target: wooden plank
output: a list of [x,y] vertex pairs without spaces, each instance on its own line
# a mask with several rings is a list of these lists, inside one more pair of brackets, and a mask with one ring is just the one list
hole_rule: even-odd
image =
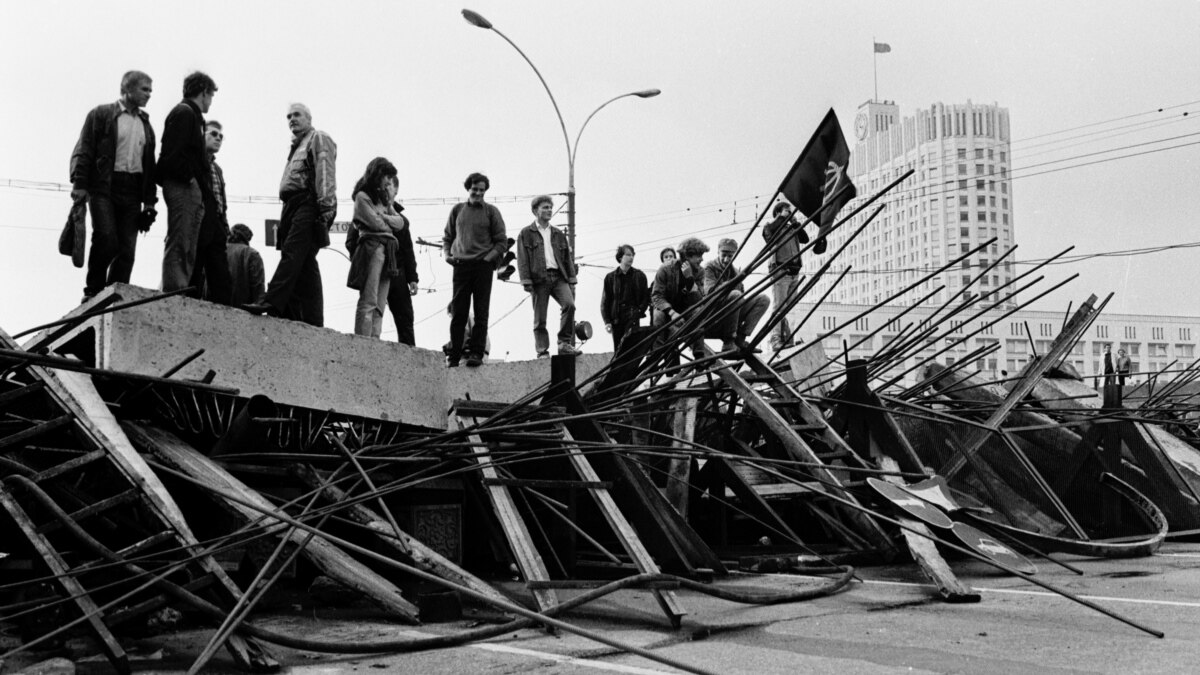
[[691,453],[693,446],[698,400],[694,397],[688,397],[682,400],[683,409],[677,409],[674,414],[672,434],[677,438],[672,441],[672,448],[681,449],[688,453],[686,457],[670,459],[667,468],[667,483],[664,496],[686,520],[689,513],[689,498],[692,487],[690,477],[692,462]]
[[88,592],[69,572],[68,566],[45,538],[36,532],[36,526],[20,506],[17,499],[0,483],[0,503],[21,529],[47,566],[50,572],[82,614],[87,617],[86,623],[93,631],[109,661],[119,673],[130,673],[130,667],[127,655],[103,622],[99,608],[92,599]]
[[63,415],[49,420],[43,421],[19,432],[0,438],[0,449],[14,445],[21,444],[28,440],[62,427],[71,423],[73,419],[71,415]]
[[[508,488],[502,485],[485,486],[485,492],[488,496],[516,562],[526,580],[544,581],[549,579],[549,574],[544,562],[533,541],[525,521],[520,514]],[[474,456],[483,477],[489,479],[499,478],[499,474],[491,461],[486,446],[478,433],[468,436]],[[551,589],[530,589],[539,608],[544,611],[559,604],[557,594]],[[450,428],[463,429],[467,427],[454,411],[450,416]]]
[[359,503],[346,505],[347,494],[344,490],[323,480],[311,465],[295,464],[290,467],[290,472],[310,488],[321,491],[330,502],[344,505],[341,512],[379,535],[377,540],[387,547],[404,560],[411,560],[415,566],[449,581],[469,588],[499,602],[508,602],[507,598],[487,583],[454,563],[403,530],[396,530],[385,519],[363,504]]
[[[257,492],[248,487],[210,459],[204,456],[169,432],[156,428],[128,423],[126,429],[133,440],[170,466],[210,489],[218,504],[242,521],[258,523],[277,536],[284,536],[294,545],[303,546],[303,553],[322,573],[363,594],[402,620],[411,623],[418,623],[417,607],[404,599],[399,588],[322,537],[284,525],[268,515],[281,512]],[[225,498],[224,494],[232,495],[250,506]]]
[[[644,546],[636,533],[616,504],[612,496],[607,489],[595,488],[590,490],[591,495],[628,555],[642,573],[657,573],[661,571]],[[566,445],[565,451],[572,465],[581,478],[586,481],[599,481],[599,477],[585,455],[574,444],[575,440],[565,425],[560,425]],[[681,620],[687,613],[679,604],[673,592],[656,590],[655,596],[674,627],[679,627]]]
[[[942,599],[949,603],[973,603],[981,601],[981,595],[959,580],[937,550],[930,530],[924,523],[906,516],[897,516],[897,520],[905,526],[900,531],[913,558],[927,578],[935,584]],[[880,468],[886,471],[899,471],[900,467],[896,461],[890,457],[884,456],[878,459]],[[892,475],[882,477],[886,482],[897,485],[903,485],[903,481],[897,476]]]

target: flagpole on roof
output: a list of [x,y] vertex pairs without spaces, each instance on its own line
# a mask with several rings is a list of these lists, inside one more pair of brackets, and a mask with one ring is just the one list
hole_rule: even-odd
[[874,101],[878,103],[878,92],[877,69],[877,53],[875,36],[872,37],[873,47],[872,51],[873,55],[873,66],[874,88]]

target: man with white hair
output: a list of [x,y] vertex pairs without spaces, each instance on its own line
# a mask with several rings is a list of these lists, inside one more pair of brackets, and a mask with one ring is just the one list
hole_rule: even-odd
[[336,216],[337,205],[335,168],[337,147],[329,135],[313,128],[311,111],[304,104],[296,103],[290,106],[287,118],[293,137],[290,156],[280,184],[279,195],[284,204],[276,238],[276,247],[282,255],[267,289],[265,302],[242,305],[247,311],[301,321],[314,326],[323,326],[323,290],[316,252],[330,243],[329,230]]

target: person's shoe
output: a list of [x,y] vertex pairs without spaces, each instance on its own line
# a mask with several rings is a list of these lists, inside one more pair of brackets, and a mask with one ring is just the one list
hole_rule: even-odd
[[558,355],[578,355],[582,353],[582,352],[571,344],[563,343],[558,345]]
[[274,306],[267,303],[248,303],[240,306],[241,309],[255,315],[264,315],[277,317],[279,314]]
[[483,363],[483,359],[482,355],[473,353],[468,356],[466,362],[466,366],[473,368],[479,367]]
[[547,351],[543,352],[538,352],[537,355],[537,359],[543,359],[551,357],[549,353],[550,352]]
[[753,354],[762,353],[762,350],[751,345],[748,341],[745,336],[736,339],[734,343],[738,349],[744,353]]
[[447,368],[452,368],[459,367],[461,361],[457,358],[453,358],[447,357],[446,364]]
[[92,299],[96,296],[92,295],[84,294],[80,302],[80,304],[84,304],[92,300]]

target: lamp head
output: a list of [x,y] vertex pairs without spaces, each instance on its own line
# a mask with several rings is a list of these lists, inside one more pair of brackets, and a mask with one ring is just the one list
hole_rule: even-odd
[[660,89],[654,88],[655,89],[650,89],[634,92],[634,95],[641,98],[649,98],[657,96],[662,93]]
[[478,13],[468,9],[463,9],[461,12],[465,20],[472,25],[485,29],[492,29],[493,25],[488,20]]

